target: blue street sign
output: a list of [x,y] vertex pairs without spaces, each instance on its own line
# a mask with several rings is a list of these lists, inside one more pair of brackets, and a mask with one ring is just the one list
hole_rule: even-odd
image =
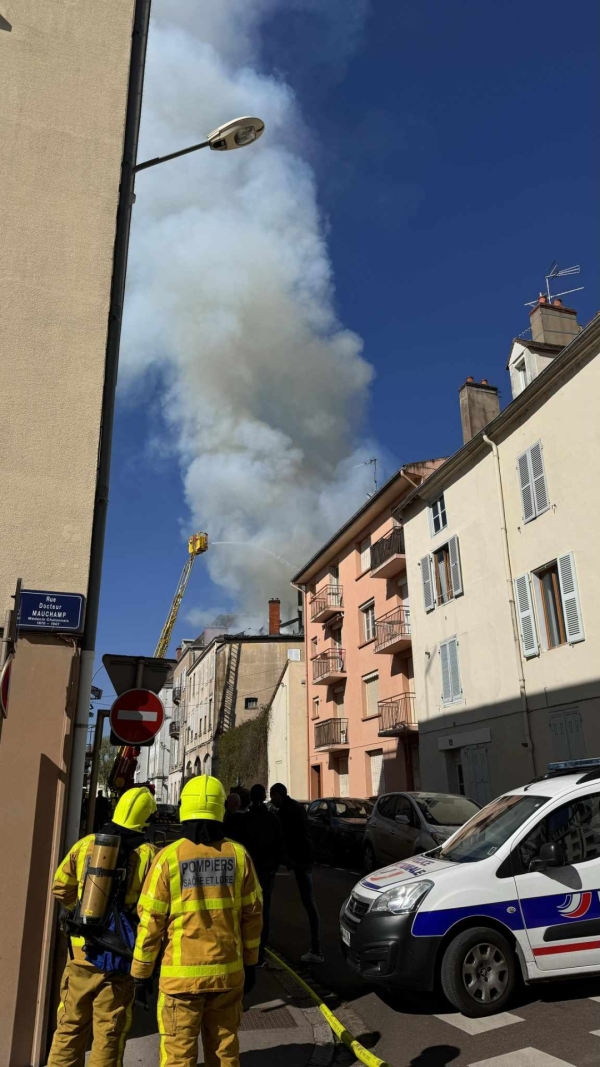
[[80,594],[27,590],[22,590],[20,596],[20,604],[17,624],[20,629],[71,632],[80,633],[83,628],[85,598]]

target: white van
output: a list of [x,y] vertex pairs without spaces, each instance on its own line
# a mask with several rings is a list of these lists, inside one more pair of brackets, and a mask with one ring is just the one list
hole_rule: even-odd
[[445,995],[457,1010],[474,1017],[488,1015],[505,1010],[520,972],[526,982],[600,972],[600,758],[549,765],[548,773],[488,804],[439,848],[367,875],[354,888],[340,914],[341,944],[348,965],[372,983],[391,989],[433,990],[439,980]]

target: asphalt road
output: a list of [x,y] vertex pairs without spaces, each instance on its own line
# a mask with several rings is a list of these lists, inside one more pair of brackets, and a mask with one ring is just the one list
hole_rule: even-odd
[[279,873],[273,900],[272,943],[303,976],[315,986],[333,1010],[342,1002],[349,1003],[364,1022],[365,1044],[394,1067],[584,1067],[597,1067],[600,1062],[600,980],[552,982],[521,989],[508,1013],[485,1020],[468,1020],[456,1013],[441,996],[416,995],[391,998],[368,987],[346,967],[339,947],[338,920],[340,906],[361,874],[317,864],[314,870],[315,895],[321,913],[325,964],[308,967],[299,963],[300,955],[309,948],[307,919],[300,903],[293,875]]

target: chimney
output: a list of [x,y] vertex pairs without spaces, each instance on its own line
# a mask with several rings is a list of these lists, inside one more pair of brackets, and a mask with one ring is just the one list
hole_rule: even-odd
[[269,624],[268,631],[269,635],[279,635],[281,622],[280,615],[280,600],[277,598],[273,598],[269,600]]
[[538,303],[530,313],[530,319],[533,342],[556,345],[564,347],[583,329],[577,322],[577,312],[573,309],[564,307],[560,298],[554,298],[550,304],[545,296],[540,295]]
[[175,651],[176,651],[176,659],[178,662],[180,658],[182,653],[182,646],[178,646]]
[[489,385],[487,379],[478,384],[471,375],[469,376],[459,391],[461,420],[463,436],[463,443],[465,443],[478,433],[499,414],[500,408],[497,387]]

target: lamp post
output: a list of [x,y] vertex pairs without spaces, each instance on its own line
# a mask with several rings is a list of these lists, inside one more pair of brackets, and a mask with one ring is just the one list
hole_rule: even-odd
[[96,641],[106,524],[119,354],[132,206],[135,201],[135,173],[208,146],[214,151],[227,151],[244,147],[258,139],[264,131],[264,123],[259,118],[243,117],[232,121],[214,130],[205,141],[174,153],[136,164],[150,9],[150,0],[136,0],[133,29],[122,164],[117,212],[106,348],[99,445],[91,542],[85,626],[81,643],[78,691],[71,757],[65,835],[67,848],[79,838],[89,705]]

